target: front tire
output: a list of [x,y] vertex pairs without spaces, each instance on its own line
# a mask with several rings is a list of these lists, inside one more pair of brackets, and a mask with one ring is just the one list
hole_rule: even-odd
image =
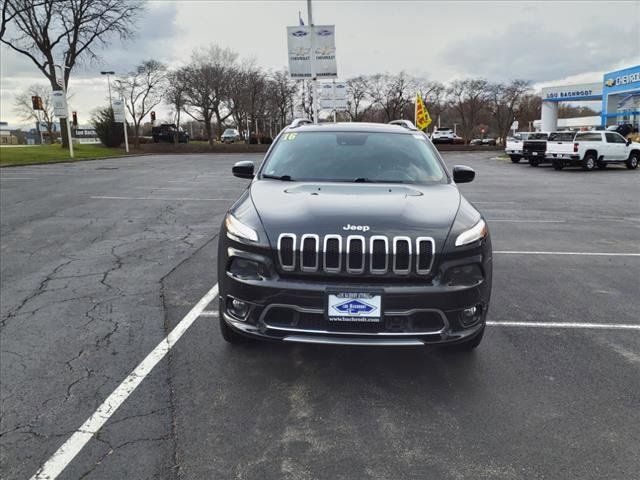
[[540,163],[538,159],[536,158],[529,158],[529,165],[533,167],[538,167],[539,163]]
[[485,330],[484,324],[479,333],[472,338],[459,343],[455,345],[455,349],[459,351],[465,352],[469,352],[473,350],[479,346],[482,340]]
[[558,171],[563,169],[564,166],[562,161],[554,160],[552,163],[553,168]]
[[595,155],[591,154],[587,154],[584,159],[582,168],[586,171],[592,171],[595,169],[596,165],[596,159]]
[[638,166],[640,154],[635,152],[634,152],[630,154],[629,158],[626,162],[626,167],[629,169],[636,169]]

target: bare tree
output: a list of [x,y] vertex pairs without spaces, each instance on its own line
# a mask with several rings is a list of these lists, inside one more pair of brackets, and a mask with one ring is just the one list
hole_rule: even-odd
[[[97,58],[97,49],[106,45],[112,37],[117,36],[123,39],[131,36],[135,21],[142,8],[143,0],[5,0],[2,11],[1,42],[30,59],[49,81],[53,90],[61,90],[61,86],[57,83],[56,63],[66,66],[62,74],[67,87],[73,69],[79,60]],[[66,134],[66,120],[60,119],[64,147],[69,143]],[[14,32],[11,37],[7,32]]]
[[507,84],[495,84],[489,85],[488,100],[488,107],[491,115],[491,119],[496,128],[499,137],[504,141],[509,134],[510,127],[515,119],[515,114],[521,100],[525,94],[529,93],[530,89],[529,82],[522,80],[514,80]]
[[489,92],[489,85],[487,81],[483,79],[454,80],[447,91],[450,98],[452,107],[456,112],[460,120],[461,128],[461,132],[464,139],[468,143],[472,135],[477,124],[480,113],[485,108]]
[[279,71],[270,75],[268,86],[269,96],[272,112],[276,118],[278,129],[284,128],[284,126],[288,124],[288,120],[291,119],[293,107],[298,88],[296,83],[292,81],[286,71]]
[[409,78],[403,71],[396,75],[380,74],[373,76],[371,80],[371,94],[374,101],[383,111],[386,122],[400,118],[404,115],[405,108],[414,100],[411,97],[414,89]]
[[[23,121],[32,121],[37,123],[39,132],[41,122],[45,125],[49,139],[53,142],[53,127],[55,120],[50,90],[48,86],[41,84],[33,84],[24,91],[15,97],[14,110],[20,117]],[[43,111],[37,111],[33,109],[32,96],[39,96],[42,100]]]
[[[164,101],[174,109],[174,122],[178,131],[180,130],[181,118],[181,113],[185,107],[186,103],[185,92],[185,84],[180,71],[174,71],[167,74],[167,86],[164,95]],[[179,134],[176,134],[174,138],[174,142],[176,145],[179,141]]]
[[232,113],[230,95],[230,89],[235,73],[237,54],[229,49],[212,45],[206,49],[195,51],[192,55],[191,62],[180,71],[185,87],[184,91],[186,103],[184,111],[195,120],[204,124],[209,144],[213,145],[212,119],[215,117],[219,135],[224,124],[223,123]]
[[143,120],[162,100],[163,90],[166,80],[166,69],[165,65],[155,60],[147,60],[136,67],[134,71],[125,76],[121,77],[114,82],[115,89],[124,99],[126,107],[133,121],[134,127],[134,143],[135,147],[139,147],[140,126]]
[[348,108],[347,113],[351,121],[360,122],[372,106],[371,97],[371,85],[368,77],[362,75],[346,80],[347,90],[347,102]]

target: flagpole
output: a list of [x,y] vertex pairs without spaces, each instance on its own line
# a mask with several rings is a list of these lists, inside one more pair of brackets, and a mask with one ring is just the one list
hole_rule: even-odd
[[414,124],[417,125],[417,116],[418,100],[417,102],[418,93],[416,93],[416,97],[414,101]]

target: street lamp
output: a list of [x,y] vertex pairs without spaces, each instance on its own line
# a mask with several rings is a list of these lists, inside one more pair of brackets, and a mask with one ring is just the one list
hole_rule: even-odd
[[110,75],[114,75],[116,73],[113,71],[101,71],[100,73],[103,75],[107,75],[108,83],[109,99],[110,105],[111,107],[112,101],[111,91],[110,84]]

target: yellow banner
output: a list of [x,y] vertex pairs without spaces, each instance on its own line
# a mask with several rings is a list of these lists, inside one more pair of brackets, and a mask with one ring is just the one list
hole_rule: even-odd
[[416,95],[415,108],[415,124],[417,128],[421,130],[425,130],[432,122],[430,115],[423,102],[421,95],[419,93]]

